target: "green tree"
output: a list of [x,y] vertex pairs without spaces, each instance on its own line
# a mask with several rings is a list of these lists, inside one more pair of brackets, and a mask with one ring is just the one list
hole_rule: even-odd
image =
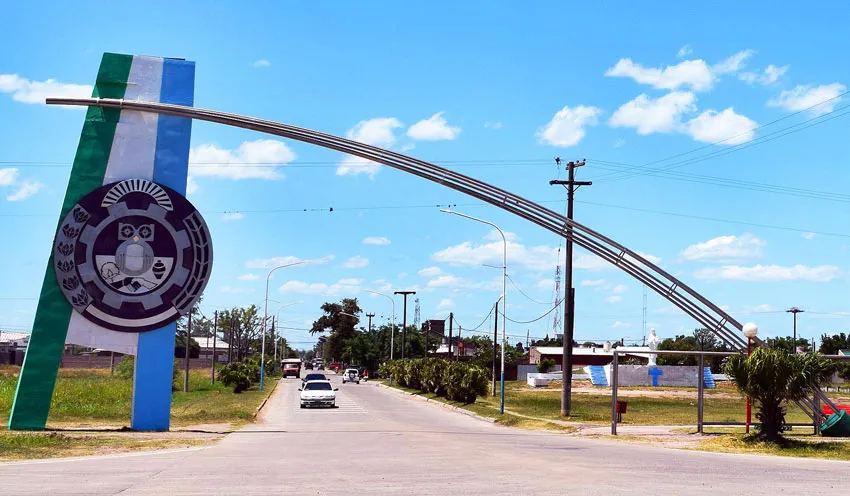
[[764,347],[759,347],[748,357],[742,354],[730,356],[725,368],[725,372],[735,384],[739,391],[751,398],[758,411],[756,417],[760,422],[757,437],[763,441],[779,442],[783,441],[781,433],[785,425],[786,403],[800,400],[811,394],[812,391],[828,383],[835,366],[815,353],[791,354],[784,350]]
[[[185,358],[186,344],[186,335],[184,330],[182,333],[178,330],[175,336],[175,341],[174,358]],[[190,338],[189,345],[189,358],[198,358],[200,353],[200,347],[198,342],[194,338]]]
[[351,317],[350,315],[359,315],[362,311],[356,298],[343,298],[340,303],[324,303],[321,307],[323,315],[316,320],[311,327],[310,334],[324,334],[326,338],[324,345],[324,359],[329,360],[343,360],[348,341],[356,336],[355,325],[359,322],[359,317]]
[[[784,350],[790,353],[795,353],[794,339],[791,335],[786,337],[781,337],[768,340],[770,347]],[[811,351],[811,344],[807,339],[798,337],[796,343],[796,347],[801,348],[805,352]]]
[[843,333],[830,335],[824,333],[821,337],[821,343],[818,351],[823,354],[832,355],[836,354],[843,349],[850,349],[850,335]]

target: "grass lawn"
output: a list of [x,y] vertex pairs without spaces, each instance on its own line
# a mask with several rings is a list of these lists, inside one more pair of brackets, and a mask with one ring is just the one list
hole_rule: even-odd
[[[129,425],[132,395],[132,380],[109,376],[109,370],[85,369],[60,369],[48,419],[48,426]],[[210,384],[209,372],[205,370],[191,370],[190,375],[190,393],[182,393],[182,374],[177,381],[181,390],[172,394],[171,423],[175,426],[208,423],[244,423],[252,420],[257,408],[270,390],[260,391],[254,387],[241,394],[233,394],[231,389],[219,383]],[[17,368],[0,368],[0,421],[6,427],[17,381]]]
[[213,440],[210,439],[173,438],[169,439],[138,437],[124,437],[116,435],[73,435],[53,432],[43,433],[24,433],[0,431],[0,460],[5,461],[27,459],[82,456],[96,454],[107,454],[130,451],[183,448],[207,444]]
[[753,440],[742,434],[728,434],[701,443],[695,450],[730,453],[743,453],[797,457],[814,458],[823,458],[837,460],[850,460],[850,443],[837,441],[821,441],[816,438],[806,439],[799,439],[789,438],[786,445],[782,447],[775,444]]

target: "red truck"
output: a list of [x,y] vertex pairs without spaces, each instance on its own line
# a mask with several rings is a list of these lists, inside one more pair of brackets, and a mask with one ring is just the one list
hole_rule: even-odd
[[300,378],[301,364],[301,359],[285,359],[281,361],[282,369],[282,377],[286,378],[291,376],[296,378]]

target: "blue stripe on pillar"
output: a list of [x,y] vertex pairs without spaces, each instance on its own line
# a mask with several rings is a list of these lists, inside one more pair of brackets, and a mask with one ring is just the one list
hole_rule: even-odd
[[[173,323],[160,329],[140,334],[135,369],[131,427],[136,431],[155,431],[168,430],[170,422],[170,412],[172,389],[176,324]],[[153,180],[182,194],[186,191],[191,128],[191,119],[165,115],[159,115]],[[193,102],[194,84],[194,62],[164,59],[160,100],[162,102],[192,106]]]

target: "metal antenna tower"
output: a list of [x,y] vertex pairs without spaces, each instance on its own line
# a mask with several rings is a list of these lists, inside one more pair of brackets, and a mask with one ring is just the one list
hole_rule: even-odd
[[647,300],[646,285],[643,285],[643,317],[642,321],[643,335],[643,346],[647,345],[646,344],[646,326],[647,304]]
[[414,325],[418,330],[420,326],[420,302],[418,296],[415,300],[414,322]]
[[[561,265],[557,265],[555,271],[553,297],[553,303],[557,305],[561,297]],[[554,336],[560,333],[561,325],[562,321],[561,312],[555,311],[553,314],[552,326],[553,336]],[[560,246],[558,252],[558,257],[560,260]]]

